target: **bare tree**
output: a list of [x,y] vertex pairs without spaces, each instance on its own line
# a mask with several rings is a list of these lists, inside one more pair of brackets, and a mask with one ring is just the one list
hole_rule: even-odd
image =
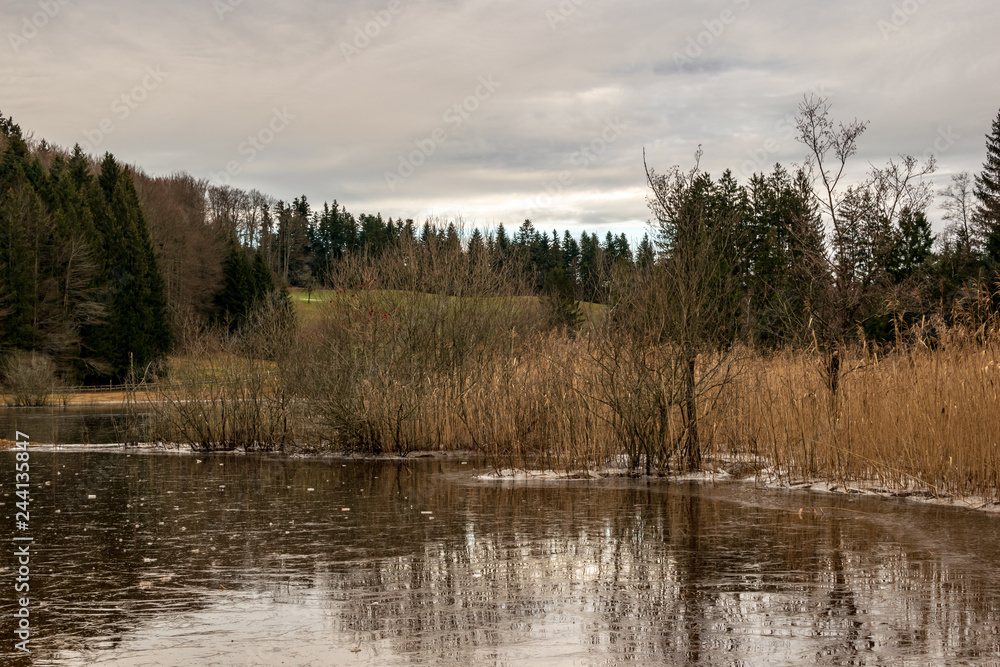
[[837,123],[830,116],[831,105],[826,99],[810,95],[800,103],[797,116],[798,140],[808,148],[806,167],[814,177],[813,192],[822,220],[826,223],[828,248],[802,256],[803,270],[819,278],[805,297],[810,333],[825,358],[824,370],[830,390],[835,395],[839,385],[842,353],[847,342],[868,319],[885,312],[888,301],[886,297],[887,258],[894,252],[900,215],[905,211],[922,212],[933,197],[930,184],[923,179],[937,168],[933,157],[922,165],[911,155],[901,155],[899,161],[891,160],[882,168],[870,165],[865,178],[856,184],[845,184],[848,164],[857,151],[857,142],[869,124],[856,119],[848,123]]
[[951,184],[946,188],[942,189],[937,193],[944,199],[941,205],[945,212],[943,217],[949,224],[946,230],[946,239],[953,240],[959,250],[970,254],[983,243],[985,239],[979,237],[974,218],[975,205],[974,180],[972,174],[967,170],[951,176]]
[[163,177],[152,177],[136,170],[134,174],[136,190],[148,224],[151,238],[164,284],[171,320],[171,327],[182,346],[204,321],[213,307],[213,299],[221,288],[223,247],[222,240],[212,221],[209,194],[212,190],[206,181],[181,173]]
[[651,272],[652,289],[646,291],[650,298],[635,311],[653,345],[667,346],[679,356],[682,388],[681,412],[684,429],[682,448],[683,467],[696,470],[701,464],[701,442],[699,434],[699,398],[728,377],[729,323],[736,319],[740,301],[733,266],[735,262],[735,231],[739,222],[736,212],[718,206],[714,183],[709,175],[700,171],[701,150],[699,146],[694,167],[686,172],[675,166],[661,175],[644,165],[651,194],[648,203],[656,221],[660,259]]

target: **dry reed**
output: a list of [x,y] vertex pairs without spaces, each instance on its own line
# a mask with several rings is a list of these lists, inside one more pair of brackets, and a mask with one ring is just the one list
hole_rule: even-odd
[[[296,332],[260,325],[253,333],[206,352],[201,362],[176,371],[153,420],[157,436],[211,448],[334,450],[370,455],[404,455],[417,450],[476,450],[495,468],[526,467],[573,470],[613,467],[638,473],[663,474],[685,470],[684,355],[662,341],[615,322],[615,310],[597,311],[580,336],[551,328],[538,300],[526,299],[509,276],[441,249],[408,249],[388,258],[354,258],[339,265],[339,288]],[[864,485],[889,491],[1000,501],[1000,403],[1000,340],[979,330],[938,328],[933,348],[918,342],[884,354],[862,349],[846,354],[840,390],[833,396],[823,378],[821,356],[809,350],[762,354],[744,350],[704,351],[697,360],[698,437],[706,467],[770,469],[786,480],[825,480],[844,485]],[[417,259],[414,252],[440,253]]]

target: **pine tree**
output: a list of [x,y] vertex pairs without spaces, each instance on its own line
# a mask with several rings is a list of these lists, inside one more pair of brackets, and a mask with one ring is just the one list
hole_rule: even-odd
[[991,132],[987,137],[987,156],[982,171],[975,179],[975,193],[977,205],[974,215],[974,221],[981,231],[986,240],[985,249],[985,260],[988,267],[993,270],[1000,269],[1000,112],[993,123]]
[[109,152],[104,157],[97,182],[104,201],[104,210],[95,217],[95,225],[103,238],[104,268],[109,290],[109,319],[102,337],[104,355],[118,378],[124,377],[133,367],[143,373],[147,367],[159,365],[172,344],[164,288],[143,213],[140,206],[130,171],[119,166]]
[[637,268],[641,271],[646,271],[651,270],[655,262],[655,250],[647,232],[637,247],[636,260]]
[[227,244],[226,253],[223,263],[223,286],[216,298],[217,320],[232,331],[237,331],[249,322],[255,310],[275,295],[276,291],[272,273],[263,252],[258,249],[252,253],[252,260],[248,250],[242,247],[234,236]]
[[565,328],[573,336],[583,320],[579,302],[576,298],[574,286],[561,267],[556,266],[548,272],[543,291],[543,303],[550,327],[560,329]]
[[491,261],[495,269],[502,270],[508,265],[511,253],[511,242],[502,223],[498,227],[495,236],[495,240],[493,243],[493,249],[491,253]]
[[892,256],[890,261],[889,272],[894,282],[899,282],[913,276],[926,267],[927,263],[931,256],[934,239],[930,223],[923,212],[915,211],[905,207],[900,213],[896,233],[897,238]]
[[[20,203],[33,204],[35,199],[26,177],[25,168],[29,159],[27,147],[22,137],[20,128],[10,120],[0,117],[0,131],[8,144],[0,160],[0,353],[6,348],[33,349],[37,343],[33,314],[37,284],[34,280],[30,258],[31,246],[28,231],[35,223],[28,219],[38,212],[25,209]],[[31,197],[24,197],[30,192]]]
[[219,321],[231,330],[235,330],[242,326],[251,307],[255,290],[254,273],[247,259],[246,252],[235,239],[231,238],[228,243],[223,264],[223,286],[216,298]]
[[481,263],[485,260],[487,251],[482,232],[476,227],[472,233],[469,240],[467,252],[470,263],[474,265]]

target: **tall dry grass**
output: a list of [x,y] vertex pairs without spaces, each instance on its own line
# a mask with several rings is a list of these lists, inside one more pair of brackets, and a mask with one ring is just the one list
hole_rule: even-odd
[[991,503],[1000,499],[1000,341],[993,339],[984,344],[953,330],[934,350],[922,345],[881,355],[857,351],[844,362],[849,367],[836,397],[832,397],[822,378],[815,353],[789,352],[756,361],[727,389],[728,407],[713,419],[722,446],[735,457],[755,465],[771,467],[786,479],[821,479],[845,485],[869,485],[900,493],[920,493],[938,496],[980,497]]
[[[522,296],[526,288],[513,276],[442,247],[409,247],[377,258],[354,257],[337,264],[337,289],[297,327],[286,326],[265,312],[256,326],[236,337],[206,342],[186,367],[174,369],[170,382],[161,385],[151,425],[156,438],[185,442],[207,449],[343,451],[366,455],[403,455],[420,450],[475,450],[496,468],[522,467],[579,470],[611,466],[645,474],[666,474],[690,469],[689,353],[670,344],[669,321],[659,314],[655,286],[610,308],[595,312],[579,334],[552,328],[542,302]],[[931,346],[924,337],[885,353],[859,348],[843,356],[845,373],[835,396],[823,376],[823,360],[812,350],[763,354],[734,347],[700,352],[696,365],[697,438],[705,467],[769,468],[786,480],[823,479],[840,484],[877,486],[890,491],[1000,500],[1000,400],[1000,338],[983,327],[938,326]]]
[[[583,335],[554,327],[544,301],[520,295],[531,288],[518,282],[517,272],[509,273],[433,244],[428,247],[406,246],[378,258],[352,257],[337,263],[333,281],[341,286],[310,319],[295,348],[283,358],[301,422],[298,432],[313,448],[332,448],[365,454],[404,454],[418,449],[481,451],[496,468],[517,466],[574,469],[613,465],[660,474],[683,468],[680,443],[691,432],[680,408],[687,401],[683,355],[659,336],[641,336],[607,310],[583,326]],[[699,395],[715,392],[721,364],[702,364],[702,380],[695,388]],[[620,308],[650,318],[650,309],[630,300]],[[652,284],[642,294],[658,295]]]
[[149,401],[140,404],[130,399],[125,403],[133,432],[138,431],[142,436],[128,435],[129,441],[139,437],[146,440],[186,443],[198,450],[283,451],[297,440],[296,426],[299,422],[283,370],[284,366],[283,351],[290,349],[295,337],[294,322],[288,319],[284,305],[276,299],[261,305],[253,316],[251,325],[242,333],[217,332],[213,335],[203,335],[189,341],[184,364],[173,364],[167,381],[146,387],[144,380],[138,380],[128,395],[133,396],[141,389]]

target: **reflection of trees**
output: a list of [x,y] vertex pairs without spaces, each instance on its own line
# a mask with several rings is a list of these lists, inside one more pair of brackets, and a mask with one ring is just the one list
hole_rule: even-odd
[[[859,518],[840,519],[834,510],[800,516],[786,508],[743,507],[693,488],[654,486],[613,489],[557,487],[471,488],[451,511],[466,523],[449,539],[420,544],[413,553],[372,562],[363,572],[339,578],[335,624],[366,642],[395,641],[398,651],[474,662],[486,652],[543,637],[627,661],[681,664],[756,661],[769,654],[852,663],[875,651],[901,651],[913,658],[933,653],[935,646],[915,640],[929,635],[947,647],[955,642],[990,651],[998,617],[997,594],[984,599],[968,572],[954,569],[925,578],[914,561],[927,562],[913,545],[885,544],[885,529]],[[946,606],[934,601],[947,594]]]
[[[518,485],[470,484],[453,466],[436,461],[362,463],[221,456],[190,456],[38,455],[37,479],[54,481],[33,499],[33,528],[41,554],[31,572],[47,608],[38,612],[52,646],[81,647],[99,637],[109,642],[150,620],[210,606],[224,591],[245,590],[289,607],[322,600],[334,635],[420,662],[436,660],[474,664],[526,660],[545,648],[617,662],[681,664],[760,662],[763,656],[860,663],[872,655],[979,657],[997,649],[1000,592],[989,571],[929,553],[926,543],[913,537],[912,523],[933,512],[913,506],[900,518],[811,509],[808,503],[834,504],[836,499],[799,496],[794,502],[807,505],[801,516],[779,497],[765,494],[743,503],[749,488],[627,481]],[[928,526],[944,544],[965,544],[968,551],[992,519],[974,516]],[[13,629],[5,613],[0,632]]]

